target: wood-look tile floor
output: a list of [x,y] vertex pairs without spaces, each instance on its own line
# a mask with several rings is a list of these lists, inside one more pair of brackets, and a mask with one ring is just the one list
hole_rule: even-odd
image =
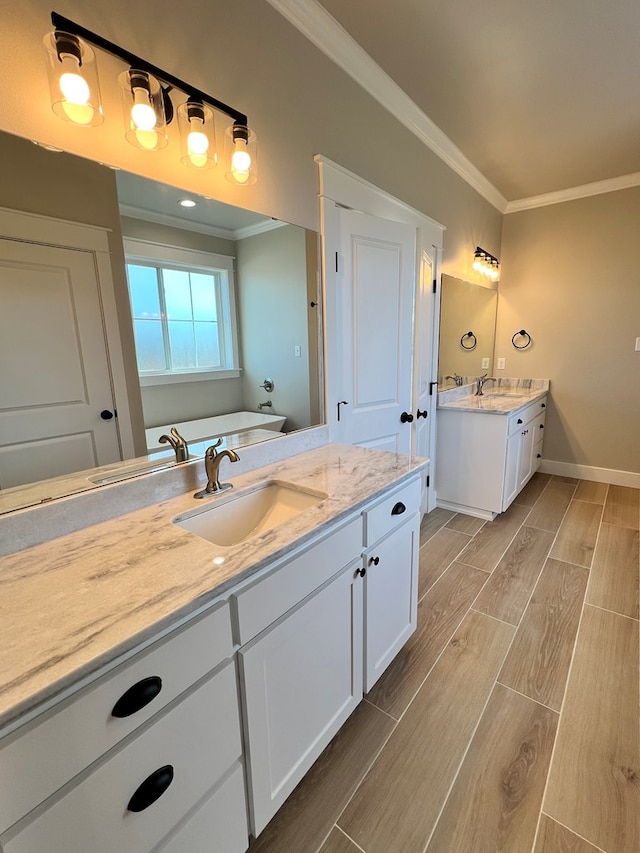
[[250,849],[251,853],[638,853],[640,849],[640,749],[639,670],[640,490],[536,474],[506,513],[487,523],[438,509],[422,520],[418,628],[412,638]]

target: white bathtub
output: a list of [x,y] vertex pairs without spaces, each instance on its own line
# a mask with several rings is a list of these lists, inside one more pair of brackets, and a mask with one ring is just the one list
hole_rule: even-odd
[[168,434],[171,427],[175,427],[188,444],[209,441],[218,437],[230,435],[256,430],[281,432],[287,417],[256,412],[244,411],[184,422],[177,422],[145,430],[148,451],[153,452],[167,445],[160,445],[159,438],[164,434]]

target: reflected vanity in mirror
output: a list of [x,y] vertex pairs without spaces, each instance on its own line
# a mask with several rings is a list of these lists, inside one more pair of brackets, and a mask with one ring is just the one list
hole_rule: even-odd
[[[322,423],[318,239],[314,232],[122,172],[64,153],[53,153],[22,139],[0,132],[1,159],[0,240],[0,514],[176,464],[174,450],[157,439],[177,423],[184,427],[196,423],[189,448],[191,459],[202,454],[209,438],[225,432],[225,444],[235,448]],[[131,305],[126,273],[127,263],[143,273],[137,292],[146,296]],[[83,230],[79,245],[65,240],[74,228]],[[185,197],[197,203],[185,209],[179,203]]]
[[456,377],[461,377],[464,384],[485,373],[492,374],[497,306],[497,285],[482,285],[469,282],[447,275],[442,275],[441,309],[439,343],[438,386],[440,390],[456,386]]

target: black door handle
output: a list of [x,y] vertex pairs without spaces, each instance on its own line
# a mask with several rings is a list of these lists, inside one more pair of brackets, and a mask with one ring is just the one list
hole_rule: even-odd
[[414,418],[412,414],[408,413],[406,411],[401,414],[400,419],[402,423],[409,423],[413,422]]
[[428,411],[426,410],[420,411],[422,410],[418,409],[416,414],[418,419],[422,417],[426,419],[428,415]]
[[106,409],[101,411],[100,415],[101,419],[106,420],[110,420],[114,417],[114,413],[111,411]]
[[143,708],[153,700],[160,692],[162,688],[162,679],[156,675],[143,679],[130,687],[120,698],[113,707],[112,716],[118,718],[125,718],[132,715]]
[[337,420],[340,421],[341,407],[342,406],[344,405],[348,405],[348,401],[346,401],[342,400],[337,403]]
[[146,809],[159,799],[172,783],[174,774],[174,768],[170,765],[165,765],[155,771],[141,783],[132,796],[127,806],[127,810],[138,813]]
[[399,502],[394,505],[391,511],[391,515],[398,515],[402,514],[406,511],[406,507],[403,502]]

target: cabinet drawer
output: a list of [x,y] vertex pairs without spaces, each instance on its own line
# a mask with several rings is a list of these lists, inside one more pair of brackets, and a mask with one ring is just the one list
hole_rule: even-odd
[[515,415],[509,416],[508,421],[508,429],[507,431],[509,436],[513,434],[525,424],[541,415],[543,424],[546,410],[546,397],[541,399],[530,404]]
[[[103,754],[232,653],[232,642],[229,607],[225,602],[208,614],[169,636],[110,672],[101,679],[42,718],[26,726],[0,742],[0,832],[5,830]],[[114,717],[111,712],[120,698],[134,687],[134,708],[147,699],[149,703],[125,717]]]
[[[128,853],[148,853],[172,828],[241,755],[241,746],[235,668],[230,660],[218,673],[120,750],[113,754],[75,786],[71,786],[58,800],[35,816],[26,817],[2,842],[3,853],[47,853],[51,851],[70,853],[112,853],[119,850]],[[141,784],[161,768],[173,768],[173,780],[156,801],[140,811],[129,811],[130,800]]]
[[229,777],[224,780],[209,798],[180,828],[160,849],[158,853],[232,853],[245,853],[248,847],[248,830],[245,792],[242,765],[238,762]]
[[240,645],[244,645],[326,581],[341,568],[360,555],[362,544],[362,519],[358,517],[310,547],[297,557],[283,564],[268,575],[259,579],[255,583],[232,595],[231,599],[237,611],[238,639]]
[[409,516],[418,511],[420,506],[422,489],[422,478],[417,478],[397,489],[374,506],[365,510],[363,514],[364,518],[365,539],[363,544],[370,546],[406,520]]

